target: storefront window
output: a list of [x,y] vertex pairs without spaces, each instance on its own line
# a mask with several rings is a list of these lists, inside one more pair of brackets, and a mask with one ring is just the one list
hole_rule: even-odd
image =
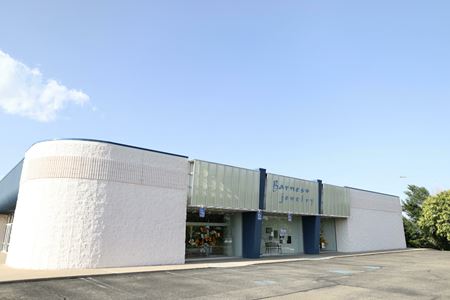
[[303,240],[301,218],[300,216],[293,216],[292,221],[288,221],[288,216],[272,216],[264,216],[263,221],[261,244],[261,252],[262,256],[285,255],[293,255],[303,253]]
[[227,256],[234,256],[236,252],[236,245],[233,244],[233,222],[236,217],[230,214],[206,214],[205,218],[200,218],[197,213],[188,213],[186,227],[186,258],[201,258]]
[[321,218],[321,222],[320,243],[320,247],[321,251],[337,251],[336,242],[336,238],[335,219],[331,218]]

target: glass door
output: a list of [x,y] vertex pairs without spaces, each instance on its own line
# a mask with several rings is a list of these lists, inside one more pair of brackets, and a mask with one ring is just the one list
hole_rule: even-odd
[[185,241],[186,247],[186,258],[199,258],[227,256],[233,256],[233,251],[232,232],[231,228],[230,215],[222,214],[216,214],[208,215],[204,218],[200,218],[196,215],[188,215],[186,226],[186,237]]

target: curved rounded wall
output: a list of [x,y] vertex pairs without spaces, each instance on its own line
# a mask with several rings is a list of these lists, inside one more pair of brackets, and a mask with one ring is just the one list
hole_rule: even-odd
[[25,157],[14,222],[6,265],[17,268],[42,269],[91,268],[148,265],[184,263],[184,247],[189,164],[187,158],[100,142],[65,140],[37,143],[28,150]]

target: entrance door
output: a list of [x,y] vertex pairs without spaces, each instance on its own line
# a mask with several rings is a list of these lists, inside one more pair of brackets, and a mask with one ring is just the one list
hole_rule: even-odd
[[288,221],[288,216],[274,216],[268,215],[263,218],[262,228],[261,247],[260,251],[262,256],[287,255],[296,255],[303,252],[303,246],[302,237],[303,239],[301,217],[299,216],[292,216],[292,221]]
[[186,238],[185,242],[186,246],[186,258],[203,258],[212,257],[231,256],[235,255],[233,246],[237,246],[233,244],[232,215],[224,213],[207,213],[203,219],[199,217],[198,213],[188,213],[186,227]]
[[321,220],[320,247],[321,251],[337,251],[336,237],[335,220],[334,218],[321,218]]

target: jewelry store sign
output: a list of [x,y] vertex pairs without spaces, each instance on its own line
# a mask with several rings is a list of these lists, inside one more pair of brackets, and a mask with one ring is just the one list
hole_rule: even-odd
[[295,213],[316,214],[318,206],[317,200],[318,198],[318,183],[314,181],[310,181],[272,174],[268,174],[266,188],[266,210],[269,211],[289,213]]
[[306,188],[298,186],[292,186],[281,183],[279,183],[279,180],[274,180],[272,186],[272,193],[279,192],[278,194],[279,204],[287,201],[306,202],[312,202],[313,200],[311,196],[309,188]]

